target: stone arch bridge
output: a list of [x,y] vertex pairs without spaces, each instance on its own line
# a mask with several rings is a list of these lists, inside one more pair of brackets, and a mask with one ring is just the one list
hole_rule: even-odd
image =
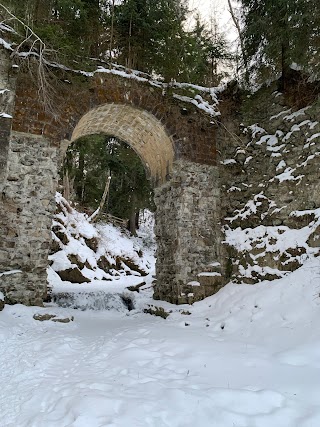
[[41,304],[46,296],[46,273],[50,236],[51,220],[54,209],[54,196],[57,186],[57,178],[63,150],[68,144],[85,135],[101,133],[117,137],[129,144],[139,155],[155,188],[156,220],[156,234],[158,242],[156,274],[155,298],[177,303],[193,302],[215,292],[222,283],[218,272],[212,273],[212,265],[220,260],[219,201],[219,176],[216,161],[215,127],[212,117],[190,103],[186,103],[184,96],[175,96],[169,91],[141,79],[101,72],[88,75],[65,71],[58,68],[53,71],[54,77],[53,114],[45,111],[38,95],[37,87],[28,73],[13,74],[12,64],[6,52],[3,48],[0,52],[0,196],[0,287],[9,303]]

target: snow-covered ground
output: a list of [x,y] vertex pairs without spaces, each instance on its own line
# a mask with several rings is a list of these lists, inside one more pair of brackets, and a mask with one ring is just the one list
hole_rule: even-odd
[[[173,310],[167,319],[143,313],[143,308],[152,303],[150,288],[134,295],[136,308],[129,312],[125,308],[107,311],[83,311],[60,308],[52,305],[44,308],[17,306],[7,306],[0,314],[0,427],[279,427],[320,427],[320,297],[320,262],[314,258],[292,274],[272,282],[263,282],[253,286],[229,284],[217,294],[192,306],[175,306],[165,303],[159,303],[168,311]],[[74,316],[74,321],[65,324],[48,321],[41,322],[33,319],[34,313],[51,313],[61,317]]]

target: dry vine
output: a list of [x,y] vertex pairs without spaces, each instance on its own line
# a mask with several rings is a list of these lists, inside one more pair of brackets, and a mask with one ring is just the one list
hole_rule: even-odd
[[[6,22],[11,22],[20,24],[25,31],[24,35],[15,32],[21,40],[19,44],[12,49],[12,58],[19,62],[27,60],[28,66],[28,70],[36,79],[39,97],[43,105],[45,111],[55,117],[57,116],[54,106],[54,101],[55,92],[54,88],[50,82],[50,77],[52,78],[53,75],[50,70],[48,58],[55,52],[50,49],[48,49],[44,41],[33,31],[31,27],[24,22],[11,12],[7,7],[0,3],[0,7],[5,13],[7,15],[1,23],[7,25]],[[35,73],[33,63],[36,62],[36,71]]]

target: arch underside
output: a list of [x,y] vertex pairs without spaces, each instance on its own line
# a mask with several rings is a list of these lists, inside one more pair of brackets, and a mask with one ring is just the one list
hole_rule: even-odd
[[155,185],[161,185],[166,181],[171,172],[174,158],[174,151],[172,139],[168,135],[162,123],[151,114],[146,111],[124,104],[106,104],[91,110],[81,118],[74,130],[71,138],[71,142],[86,135],[99,134],[103,133],[107,135],[115,137],[127,143],[138,155],[141,159],[145,167],[147,174]]

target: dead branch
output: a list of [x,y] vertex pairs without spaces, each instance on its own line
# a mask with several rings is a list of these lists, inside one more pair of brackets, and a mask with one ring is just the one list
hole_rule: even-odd
[[[31,60],[35,59],[37,63],[36,74],[36,78],[38,89],[38,95],[43,104],[45,111],[56,117],[56,114],[54,109],[53,102],[55,91],[49,80],[50,71],[47,64],[49,63],[46,59],[53,51],[47,48],[45,43],[32,29],[32,28],[15,15],[4,5],[0,2],[0,8],[2,8],[8,16],[7,21],[11,21],[19,23],[23,28],[26,34],[20,36],[22,40],[17,47],[15,47],[11,56],[20,61],[25,60],[29,60],[28,68],[32,75],[34,73],[32,66]],[[23,50],[26,46],[29,47],[27,51]]]
[[108,195],[110,186],[111,178],[111,176],[109,172],[108,171],[106,183],[103,195],[101,199],[99,207],[97,209],[88,219],[89,222],[96,222],[97,220],[100,216]]

